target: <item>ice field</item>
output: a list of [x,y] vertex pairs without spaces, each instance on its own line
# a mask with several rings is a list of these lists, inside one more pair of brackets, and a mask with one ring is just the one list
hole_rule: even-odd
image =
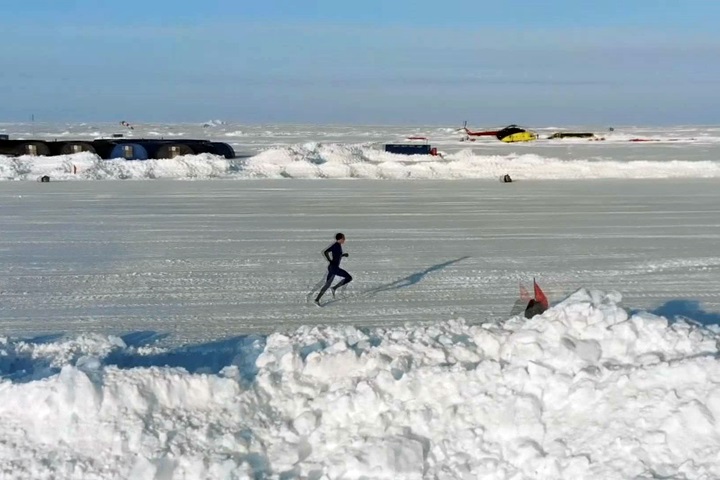
[[[536,278],[554,301],[581,287],[620,290],[630,308],[655,309],[674,299],[700,301],[709,311],[720,311],[719,281],[720,195],[714,180],[560,181],[520,181],[513,183],[468,181],[264,180],[183,182],[160,180],[151,182],[11,182],[2,184],[1,203],[3,324],[9,331],[22,334],[99,332],[116,334],[151,329],[172,334],[176,341],[205,341],[227,335],[285,329],[310,324],[386,325],[443,320],[460,316],[472,322],[506,319],[518,295],[518,285]],[[356,278],[338,301],[321,310],[306,302],[311,288],[324,277],[325,261],[320,254],[338,230],[347,234],[345,267]]]
[[[531,128],[541,136],[538,142],[506,144],[492,137],[480,137],[475,141],[461,141],[464,136],[458,126],[436,127],[389,127],[305,126],[287,125],[249,126],[212,121],[198,125],[137,125],[131,130],[116,124],[42,124],[0,125],[0,134],[10,134],[12,139],[33,138],[52,140],[89,140],[108,137],[118,132],[129,138],[201,138],[230,143],[240,158],[229,160],[208,155],[183,156],[169,161],[155,160],[141,162],[105,161],[92,154],[81,154],[40,159],[29,157],[10,158],[0,156],[0,180],[34,180],[43,175],[70,180],[127,179],[307,178],[414,179],[495,179],[506,173],[517,179],[682,178],[720,178],[720,128],[716,127],[556,127]],[[411,136],[426,137],[441,153],[442,157],[411,157],[383,152],[384,143],[402,141]],[[593,132],[599,140],[575,139],[547,140],[551,134],[560,131]],[[469,125],[474,128],[497,128],[497,126]]]
[[[140,126],[136,130],[225,141],[249,157],[230,160],[201,156],[150,162],[105,162],[86,154],[52,158],[0,158],[0,241],[0,432],[0,478],[404,479],[713,478],[720,476],[720,365],[718,361],[720,258],[720,128],[679,126],[668,130],[617,127],[601,141],[562,140],[512,146],[486,140],[468,143],[451,127],[248,127],[208,121],[207,126]],[[324,275],[322,252],[339,230],[347,235],[345,267],[355,278],[345,291],[318,309],[307,296]],[[424,134],[446,154],[443,159],[401,157],[380,151],[375,144],[412,134]],[[534,319],[510,316],[521,283],[530,284],[535,277],[554,306]],[[35,125],[35,136],[79,138],[107,135],[114,127],[106,125]],[[30,136],[30,125],[2,125],[0,131]],[[504,185],[497,179],[508,172],[518,181]],[[627,140],[643,137],[659,141],[635,144]],[[34,181],[48,173],[50,183]]]

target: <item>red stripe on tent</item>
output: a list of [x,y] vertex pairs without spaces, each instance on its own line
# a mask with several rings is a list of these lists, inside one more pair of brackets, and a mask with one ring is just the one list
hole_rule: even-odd
[[540,303],[545,309],[549,308],[549,304],[548,300],[546,296],[542,290],[536,282],[533,278],[534,292],[536,302]]

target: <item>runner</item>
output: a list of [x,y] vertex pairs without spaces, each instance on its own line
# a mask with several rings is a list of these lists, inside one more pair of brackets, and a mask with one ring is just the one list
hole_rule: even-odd
[[342,246],[345,242],[345,236],[341,233],[337,233],[335,237],[336,242],[323,251],[323,254],[329,263],[326,281],[314,301],[316,305],[320,305],[320,299],[331,285],[336,275],[344,278],[334,286],[331,290],[334,298],[336,290],[352,281],[352,276],[346,271],[340,268],[340,262],[343,257],[348,257],[348,253],[343,253]]

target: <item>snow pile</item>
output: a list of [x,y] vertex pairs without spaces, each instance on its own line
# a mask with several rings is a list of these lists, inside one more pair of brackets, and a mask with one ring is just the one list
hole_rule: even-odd
[[104,160],[92,153],[84,153],[46,157],[27,156],[13,157],[0,156],[0,180],[36,180],[45,175],[50,176],[51,180],[86,180],[171,178],[178,179],[205,179],[226,177],[233,167],[232,161],[215,155],[205,154],[181,156],[171,159],[135,161],[127,161],[122,159]]
[[172,179],[208,179],[226,177],[231,168],[231,162],[224,158],[210,154],[180,156],[170,159],[137,161],[113,160],[98,160],[86,168],[82,169],[79,173],[80,178],[101,180],[106,179],[157,179],[161,178]]
[[368,146],[357,145],[322,144],[312,142],[301,145],[269,149],[247,160],[243,166],[243,174],[258,178],[385,178],[383,166],[384,159],[401,156],[386,153]]
[[[556,307],[530,320],[515,317],[501,324],[468,325],[462,319],[420,327],[360,330],[350,327],[302,328],[293,333],[238,340],[236,347],[226,349],[225,368],[216,363],[204,373],[192,373],[176,365],[185,353],[196,371],[209,352],[169,351],[151,347],[134,348],[117,338],[96,338],[39,344],[6,340],[0,353],[4,379],[0,386],[0,418],[4,441],[0,447],[3,478],[125,478],[142,479],[209,478],[417,479],[497,478],[717,478],[720,474],[717,452],[720,447],[720,372],[716,331],[643,313],[630,316],[618,305],[620,294],[580,290]],[[61,367],[60,373],[41,379],[23,377],[16,364],[25,361]]]
[[352,179],[484,179],[495,180],[508,173],[514,179],[548,180],[553,179],[595,179],[720,178],[720,161],[706,160],[641,160],[579,159],[565,160],[536,153],[480,154],[475,150],[468,148],[440,156],[420,155],[408,156],[385,152],[377,144],[323,144],[313,142],[267,149],[250,158],[229,160],[210,154],[191,155],[162,160],[126,161],[121,159],[103,160],[93,154],[85,153],[52,157],[12,157],[0,156],[0,180],[33,180],[47,174],[53,179],[74,180],[174,178],[178,179],[247,178]]
[[208,127],[212,127],[223,126],[227,124],[225,121],[217,119],[213,119],[206,122],[202,124],[202,127],[206,128]]
[[241,174],[253,177],[268,178],[352,178],[385,179],[495,179],[509,173],[513,179],[541,179],[680,178],[720,178],[720,161],[621,161],[602,159],[587,159],[565,160],[543,156],[533,153],[497,155],[481,155],[469,148],[441,156],[420,155],[408,156],[385,152],[375,146],[364,144],[348,145],[308,143],[303,145],[269,149],[247,160],[243,165]]

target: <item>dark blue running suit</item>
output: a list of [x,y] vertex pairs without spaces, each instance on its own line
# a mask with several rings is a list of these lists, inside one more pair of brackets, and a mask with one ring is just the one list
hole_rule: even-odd
[[347,257],[348,253],[343,253],[341,243],[336,242],[322,252],[323,254],[329,262],[328,268],[328,272],[325,283],[315,299],[317,303],[331,285],[336,275],[344,278],[336,285],[332,289],[333,295],[336,289],[345,285],[352,281],[352,276],[346,271],[340,268],[340,262],[343,257]]

